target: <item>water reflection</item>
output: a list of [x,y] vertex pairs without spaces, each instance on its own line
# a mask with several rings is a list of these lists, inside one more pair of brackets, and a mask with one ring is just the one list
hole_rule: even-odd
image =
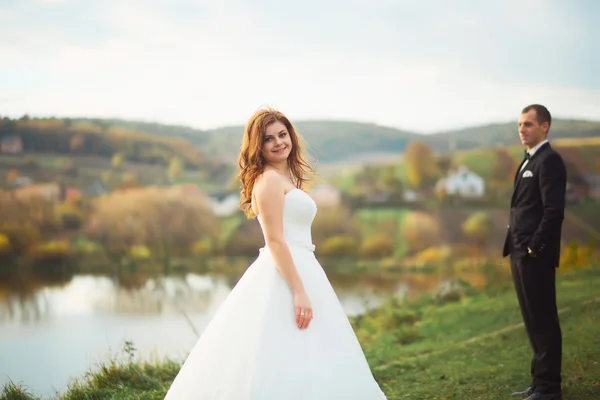
[[[39,323],[49,319],[63,316],[100,314],[173,315],[203,313],[215,306],[213,301],[225,298],[237,281],[237,277],[191,274],[168,276],[131,275],[126,278],[114,279],[105,276],[83,275],[75,276],[67,282],[52,283],[31,279],[16,285],[14,281],[0,286],[0,323],[4,325],[11,323],[24,325]],[[366,307],[373,306],[391,295],[397,295],[411,299],[433,290],[447,278],[443,275],[435,273],[419,273],[383,274],[363,276],[345,275],[331,277],[332,284],[348,314],[352,315],[363,312]],[[473,286],[480,287],[486,283],[485,275],[475,272],[460,273],[460,278],[470,282]]]
[[126,282],[114,280],[108,277],[87,275],[73,277],[68,283],[59,286],[55,285],[46,286],[32,282],[25,288],[6,285],[0,289],[0,323],[15,322],[21,324],[40,323],[49,318],[73,315],[98,314],[147,314],[158,315],[205,312],[209,307],[212,299],[221,297],[230,291],[231,285],[228,279],[204,275],[189,274],[185,276],[159,277],[138,276],[130,277]]
[[[114,279],[105,276],[77,275],[64,280],[51,282],[30,278],[0,283],[0,385],[11,380],[26,382],[32,390],[42,395],[50,395],[54,387],[62,392],[71,377],[82,376],[87,369],[118,351],[126,340],[132,340],[143,358],[167,356],[182,359],[196,342],[197,338],[239,279],[239,275],[216,276],[191,273],[179,276],[130,275],[126,278]],[[433,290],[449,276],[439,273],[389,273],[380,271],[372,274],[329,276],[347,315],[361,314],[367,308],[376,306],[393,294],[412,298]],[[477,286],[481,286],[487,279],[477,271],[459,276]]]

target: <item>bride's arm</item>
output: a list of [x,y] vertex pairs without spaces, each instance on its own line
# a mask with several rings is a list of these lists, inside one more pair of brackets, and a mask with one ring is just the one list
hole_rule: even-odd
[[313,317],[313,312],[311,303],[308,297],[301,279],[295,266],[288,246],[284,239],[283,232],[284,185],[281,179],[275,171],[266,171],[256,184],[253,191],[261,221],[267,247],[269,248],[278,269],[289,286],[293,295],[294,307],[297,326],[301,329],[307,329]]
[[269,170],[264,172],[263,176],[256,184],[253,191],[256,201],[258,212],[261,217],[261,222],[266,244],[270,251],[278,268],[294,294],[301,293],[305,291],[303,284],[295,266],[289,248],[286,243],[283,236],[283,222],[284,188],[283,183],[281,179],[275,171]]

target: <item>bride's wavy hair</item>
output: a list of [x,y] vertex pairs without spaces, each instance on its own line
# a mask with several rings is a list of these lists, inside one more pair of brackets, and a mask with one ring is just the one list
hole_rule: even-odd
[[255,218],[251,205],[252,193],[257,178],[264,172],[266,164],[263,149],[264,137],[267,127],[273,123],[280,122],[287,128],[292,144],[292,148],[287,160],[296,187],[302,189],[305,182],[310,181],[308,177],[316,175],[313,169],[303,158],[303,147],[304,141],[288,118],[282,113],[272,108],[264,108],[258,110],[249,120],[245,128],[238,163],[241,170],[238,175],[241,182],[241,190],[240,207],[249,218]]

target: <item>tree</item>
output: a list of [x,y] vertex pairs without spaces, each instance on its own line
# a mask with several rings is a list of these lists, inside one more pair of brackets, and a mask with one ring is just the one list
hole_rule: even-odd
[[491,236],[493,228],[493,222],[490,217],[486,212],[481,211],[472,214],[465,220],[462,226],[462,230],[466,237],[477,245],[480,246],[484,246]]
[[7,174],[7,181],[8,183],[12,183],[18,176],[18,171],[14,169],[10,169]]
[[435,180],[439,175],[439,171],[434,154],[429,146],[425,143],[421,141],[412,141],[406,148],[404,154],[404,161],[406,166],[409,184],[415,188],[421,188],[423,185],[428,184]]
[[360,171],[355,174],[355,183],[356,191],[360,193],[369,192],[374,191],[378,177],[377,169],[370,165],[365,165]]
[[183,169],[182,163],[180,159],[176,157],[171,159],[168,171],[168,175],[171,182],[175,181],[175,180],[181,176]]
[[359,243],[357,239],[350,235],[337,235],[327,238],[321,245],[319,251],[320,255],[331,257],[354,257],[357,255],[359,248]]
[[437,158],[437,166],[439,171],[443,174],[447,173],[452,165],[452,157],[447,155],[439,155]]
[[511,182],[513,178],[512,174],[517,164],[516,160],[510,155],[506,149],[502,148],[499,148],[494,150],[495,159],[491,171],[491,179],[500,182]]
[[381,178],[381,185],[383,189],[387,192],[392,193],[398,193],[402,191],[402,184],[401,180],[397,177],[396,172],[395,166],[388,166],[383,170]]
[[360,229],[354,222],[348,209],[341,207],[336,207],[334,208],[321,208],[316,216],[312,226],[313,238],[317,247],[325,242],[329,238],[336,236],[352,237],[359,241],[360,241],[361,235]]
[[191,251],[192,246],[207,235],[213,235],[216,223],[206,196],[202,194],[190,194],[179,188],[167,188],[149,187],[116,192],[100,201],[96,211],[90,219],[87,229],[88,236],[103,247],[106,254],[114,263],[120,266],[125,264],[133,246],[145,246],[151,251],[152,257],[163,265],[165,272],[169,273],[173,256]]
[[115,153],[112,158],[111,161],[113,168],[118,169],[121,167],[123,160],[123,155],[120,153]]
[[362,245],[360,250],[361,254],[369,258],[380,258],[390,256],[395,252],[394,243],[393,239],[388,235],[383,233],[379,233],[367,239]]
[[43,235],[47,233],[55,232],[59,225],[55,212],[53,204],[45,199],[34,187],[8,192],[0,190],[0,234],[7,238],[10,245],[10,253],[16,256],[24,255],[37,243],[43,239]]
[[426,213],[418,211],[414,211],[407,215],[402,222],[401,231],[402,237],[407,243],[410,249],[418,251],[431,246],[438,244],[441,238],[441,227],[437,220],[432,216]]
[[75,135],[70,138],[69,146],[71,151],[74,152],[81,149],[83,147],[84,143],[84,139],[83,135]]

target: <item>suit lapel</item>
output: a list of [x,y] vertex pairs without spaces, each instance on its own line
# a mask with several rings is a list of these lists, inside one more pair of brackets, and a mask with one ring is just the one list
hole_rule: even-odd
[[518,189],[518,185],[521,180],[522,175],[520,170],[524,162],[523,160],[519,166],[519,167],[515,176],[515,179],[513,192],[511,200],[511,207],[514,202],[516,194]]
[[[522,166],[525,162],[525,159],[523,159],[518,168],[515,177],[513,194],[511,200],[511,205],[513,204],[518,188],[519,184],[522,180],[522,176],[525,171],[521,171]],[[532,165],[532,163],[536,157],[542,152],[551,147],[548,141],[538,149],[530,158],[527,164],[528,167]]]
[[526,160],[527,159],[523,159],[521,163],[519,165],[515,174],[514,181],[514,186],[516,187],[517,184],[520,176],[521,169]]

